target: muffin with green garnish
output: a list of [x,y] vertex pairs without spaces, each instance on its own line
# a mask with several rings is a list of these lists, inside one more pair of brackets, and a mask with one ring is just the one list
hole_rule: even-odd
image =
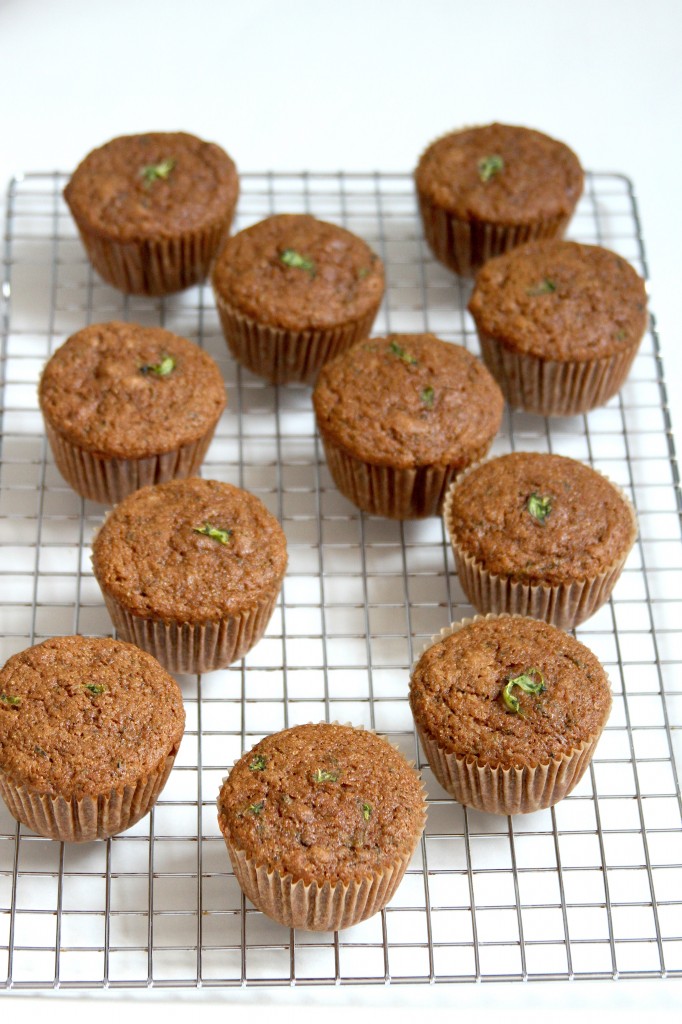
[[323,363],[369,334],[384,294],[384,272],[381,260],[362,239],[337,225],[321,221],[308,214],[276,214],[232,236],[220,251],[211,275],[217,308],[228,347],[237,361],[256,374],[276,384],[297,381],[313,384]]
[[622,490],[597,471],[575,459],[547,453],[519,452],[496,457],[472,467],[454,482],[444,502],[443,519],[452,544],[458,575],[464,592],[478,612],[509,612],[540,618],[568,630],[591,616],[609,599],[637,537],[637,522],[634,508]]
[[528,128],[497,124],[466,128],[449,134],[432,143],[422,155],[415,173],[415,182],[426,239],[436,258],[460,275],[471,276],[490,258],[535,238],[554,238],[562,235],[582,193],[584,176],[578,159],[566,145],[540,132]]
[[399,519],[418,518],[438,514],[448,485],[462,470],[486,454],[500,426],[503,408],[502,394],[484,365],[464,348],[428,334],[395,334],[361,342],[324,366],[313,393],[313,406],[329,469],[339,490],[354,504],[368,513]]
[[355,925],[381,910],[394,896],[424,829],[426,806],[421,780],[414,768],[387,740],[371,732],[345,725],[320,723],[297,726],[266,737],[236,763],[222,787],[218,799],[218,820],[237,879],[245,894],[259,910],[285,926],[315,931],[331,931]]
[[93,569],[118,635],[154,655],[169,671],[185,673],[207,672],[222,668],[245,655],[263,635],[278,598],[287,564],[286,539],[279,523],[255,495],[225,482],[193,478],[141,488],[114,508],[95,537],[92,551]]
[[74,172],[63,192],[90,261],[104,280],[126,293],[145,295],[167,295],[204,280],[217,250],[229,231],[239,192],[239,182],[234,162],[219,146],[183,132],[149,133],[117,137],[87,155]]
[[647,326],[647,299],[644,281],[626,260],[603,247],[567,241],[535,241],[488,262],[478,273],[469,306],[478,331],[483,357],[510,405],[544,415],[577,415],[604,404],[623,387]]
[[46,365],[39,384],[39,401],[50,446],[59,471],[78,494],[100,503],[113,504],[144,485],[190,476],[198,472],[226,403],[225,385],[215,361],[195,343],[161,328],[114,321],[87,326],[69,338],[54,354]]
[[44,837],[62,841],[83,842],[107,838],[130,827],[151,809],[170,774],[184,731],[185,715],[180,687],[153,657],[130,644],[108,638],[65,636],[48,640],[12,656],[0,672],[0,793],[14,818]]
[[502,615],[463,620],[434,637],[413,668],[410,683],[410,704],[423,750],[441,786],[463,804],[489,813],[506,814],[528,813],[553,806],[578,784],[591,759],[610,712],[612,699],[607,674],[593,653],[570,635],[549,624],[528,617]]

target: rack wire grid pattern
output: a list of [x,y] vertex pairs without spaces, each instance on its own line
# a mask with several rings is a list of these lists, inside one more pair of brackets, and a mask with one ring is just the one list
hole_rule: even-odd
[[[91,322],[116,318],[163,325],[200,343],[217,359],[226,380],[228,403],[202,473],[252,490],[280,518],[288,539],[290,561],[280,603],[264,638],[242,661],[211,675],[181,677],[188,727],[172,777],[154,810],[130,830],[105,842],[69,846],[34,836],[0,808],[0,987],[18,989],[360,984],[682,976],[682,812],[674,752],[682,724],[680,492],[661,362],[653,322],[621,395],[584,417],[548,419],[507,409],[492,454],[522,449],[558,452],[589,462],[623,487],[639,509],[640,536],[610,602],[575,632],[605,664],[614,690],[614,707],[592,764],[576,790],[552,809],[514,818],[486,815],[459,805],[438,786],[418,746],[406,696],[410,667],[425,641],[440,628],[474,612],[462,594],[440,519],[399,523],[363,515],[338,493],[326,469],[306,386],[271,387],[236,365],[227,352],[208,285],[162,300],[125,297],[100,281],[85,256],[60,193],[67,177],[57,172],[21,176],[9,189],[3,294],[3,431],[0,472],[1,658],[58,633],[111,634],[111,625],[91,570],[89,544],[105,509],[74,494],[54,468],[37,406],[36,383],[45,360],[69,334]],[[236,882],[217,826],[215,800],[222,780],[235,760],[267,732],[321,719],[351,722],[381,731],[421,766],[430,797],[427,829],[401,886],[385,912],[339,934],[294,933],[270,921],[245,901]],[[410,176],[382,174],[244,174],[236,230],[275,212],[307,211],[344,225],[367,239],[386,263],[387,293],[374,332],[427,330],[479,352],[466,307],[470,286],[434,261],[424,246]],[[632,184],[620,174],[590,174],[569,234],[580,241],[605,244],[647,273]]]

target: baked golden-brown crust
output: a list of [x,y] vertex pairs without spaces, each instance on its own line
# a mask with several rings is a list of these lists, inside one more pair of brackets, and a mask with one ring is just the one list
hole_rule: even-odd
[[307,883],[344,882],[389,870],[397,859],[410,858],[423,829],[425,814],[424,796],[418,773],[390,743],[376,734],[348,726],[320,724],[298,726],[265,738],[237,762],[223,785],[218,799],[219,823],[229,845],[243,851],[249,859],[279,873]]
[[166,759],[177,752],[183,734],[185,718],[182,695],[177,683],[152,657],[135,646],[112,639],[69,636],[52,639],[12,656],[0,673],[0,770],[11,782],[47,794],[66,798],[95,797],[136,784],[141,777],[163,772]]
[[161,328],[114,321],[87,326],[70,337],[47,362],[39,386],[39,399],[42,412],[54,430],[69,443],[103,458],[137,459],[174,450],[212,433],[226,404],[225,386],[218,366],[208,354],[186,339]]
[[[611,694],[607,676],[594,654],[570,635],[546,623],[518,616],[479,617],[427,648],[412,672],[409,702],[418,728],[436,741],[441,751],[492,768],[530,768],[566,757],[600,734],[611,710]],[[512,711],[504,701],[503,692],[511,680],[530,674],[533,683],[541,680],[545,688],[539,693],[526,692],[519,686],[511,687],[511,695],[518,700],[519,711]]]
[[503,409],[503,400],[499,389],[482,363],[460,346],[448,343],[428,334],[396,334],[359,343],[326,365],[321,372],[312,397],[321,437],[360,459],[372,464],[408,468],[430,465],[464,467],[486,450],[499,428]]
[[488,261],[478,273],[469,308],[479,330],[493,336],[499,344],[517,351],[556,361],[600,359],[639,345],[647,323],[645,283],[626,260],[605,248],[559,240],[545,240],[529,243]]
[[[93,544],[93,568],[102,590],[134,616],[148,617],[174,623],[216,621],[254,607],[279,592],[287,563],[285,536],[278,522],[258,498],[248,492],[219,481],[193,478],[140,489],[115,508],[105,521]],[[224,533],[225,543],[204,531],[209,527]]]

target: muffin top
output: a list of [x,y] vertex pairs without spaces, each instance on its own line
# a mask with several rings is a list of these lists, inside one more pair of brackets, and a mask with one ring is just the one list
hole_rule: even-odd
[[384,288],[384,272],[382,262],[363,240],[342,227],[319,220],[308,214],[279,214],[266,219],[229,238],[216,258],[212,278],[216,294],[244,315],[258,322],[289,330],[324,329],[364,318],[380,304]]
[[285,536],[279,524],[255,495],[224,482],[192,478],[142,488],[129,496],[109,513],[93,544],[93,568],[100,585],[132,614],[172,622],[213,621],[252,608],[279,591],[287,563]]
[[510,578],[528,584],[557,585],[596,577],[625,559],[636,538],[637,526],[634,510],[625,495],[604,476],[590,467],[571,458],[546,453],[520,452],[501,456],[475,466],[454,483],[445,505],[445,521],[453,543],[463,555],[472,558],[491,574]]
[[607,675],[593,653],[570,635],[540,620],[508,615],[472,619],[460,629],[433,644],[421,656],[411,675],[410,704],[417,724],[447,752],[495,767],[531,767],[566,755],[602,730],[610,712],[611,696]]
[[601,247],[560,240],[547,240],[529,243],[486,262],[477,276],[469,307],[479,329],[513,350],[559,361],[600,359],[639,344],[647,324],[645,284],[630,264],[620,256]]
[[576,155],[563,143],[532,129],[495,123],[490,125],[466,128],[446,135],[429,146],[421,157],[415,175],[418,192],[435,204],[461,219],[490,221],[510,225],[551,218],[570,216],[582,192],[583,173]]
[[39,386],[39,401],[43,414],[56,432],[76,446],[106,458],[140,458],[169,451],[199,439],[215,426],[226,404],[225,387],[219,368],[210,356],[190,341],[161,328],[113,321],[91,325],[73,335],[55,352],[45,367]]
[[405,468],[427,465],[466,465],[489,445],[500,426],[503,407],[502,393],[485,366],[461,346],[449,343],[429,334],[396,334],[359,343],[323,366],[312,396],[319,431],[358,458],[370,463]]
[[235,164],[220,147],[184,132],[156,133],[117,137],[87,155],[74,172],[64,191],[64,197],[79,226],[119,243],[139,241],[149,237],[169,238],[230,219],[237,200],[239,185]]
[[388,741],[373,733],[345,725],[321,723],[297,726],[265,738],[235,764],[218,797],[219,825],[228,842],[261,865],[306,882],[347,881],[389,868],[396,858],[412,855],[425,822],[425,802],[419,774]]
[[160,772],[167,757],[176,753],[183,735],[185,716],[180,687],[153,657],[133,645],[108,638],[65,636],[46,641],[12,656],[0,673],[0,769],[15,783],[27,784],[42,792],[65,797],[106,794],[112,789],[135,784],[141,776]]

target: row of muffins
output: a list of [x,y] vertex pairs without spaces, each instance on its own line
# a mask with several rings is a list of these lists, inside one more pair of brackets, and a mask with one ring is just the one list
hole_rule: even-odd
[[[229,851],[235,862],[235,857],[233,853],[241,851],[242,859],[246,865],[241,875],[235,863],[235,871],[248,896],[249,894],[256,904],[273,916],[277,917],[276,911],[283,905],[286,912],[282,920],[286,923],[295,923],[299,926],[308,927],[332,926],[337,927],[359,920],[368,915],[363,912],[361,916],[357,916],[357,910],[350,912],[350,918],[318,914],[319,905],[317,897],[311,902],[310,891],[317,892],[320,887],[309,879],[310,871],[299,878],[306,892],[302,897],[300,893],[301,886],[291,886],[292,871],[290,865],[285,872],[269,861],[264,865],[255,858],[249,856],[249,850],[244,851],[243,846],[249,847],[249,836],[259,849],[263,844],[265,835],[271,824],[266,814],[266,809],[271,804],[269,799],[255,799],[247,805],[243,804],[238,804],[235,814],[236,820],[254,827],[252,832],[246,831],[247,838],[242,837],[241,846],[239,842],[227,837],[233,835],[233,829],[225,815],[227,809],[234,808],[230,800],[228,782],[220,798],[221,827],[225,833]],[[507,666],[504,671],[509,676],[505,691],[510,689],[510,683],[517,687],[518,695],[515,699],[512,694],[507,695],[509,699],[504,701],[503,713],[505,717],[502,733],[509,734],[509,716],[512,715],[515,723],[522,723],[524,727],[533,716],[531,707],[525,707],[525,694],[533,694],[533,706],[537,711],[538,720],[552,719],[552,715],[548,710],[551,704],[562,705],[562,699],[556,700],[557,693],[561,693],[561,686],[556,684],[555,678],[556,673],[541,667],[544,663],[539,653],[531,656],[527,649],[522,659],[524,665],[516,664],[511,668]],[[574,785],[582,771],[576,775],[574,769],[576,761],[573,746],[583,747],[588,751],[587,758],[583,757],[580,762],[583,771],[586,765],[593,748],[593,743],[587,743],[585,736],[576,740],[575,734],[566,728],[566,719],[570,716],[565,715],[562,720],[564,728],[562,733],[560,729],[551,745],[560,749],[551,751],[543,749],[540,753],[539,759],[548,763],[543,765],[543,771],[539,774],[545,776],[550,775],[553,779],[549,786],[545,783],[544,788],[549,794],[550,803],[558,799]],[[412,374],[418,374],[428,362],[428,358],[423,352],[421,347],[423,339],[413,337],[409,339],[397,337],[377,341],[375,338],[363,348],[363,352],[367,352],[370,365],[378,366],[385,362],[391,369],[406,370]],[[448,389],[439,383],[434,387],[434,380],[438,382],[442,378],[429,376],[434,372],[430,365],[426,368],[430,379],[423,382],[420,378],[412,379],[410,393],[417,396],[420,404],[417,406],[418,416],[410,416],[410,411],[400,419],[400,416],[391,426],[391,433],[399,439],[406,434],[424,433],[424,431],[414,430],[412,419],[425,420],[424,413],[429,411],[436,403],[436,396],[441,400],[443,392],[447,393]],[[528,802],[528,793],[538,791],[538,777],[537,752],[534,763],[532,751],[529,759],[530,763],[524,766],[516,765],[511,774],[514,776],[523,775],[532,777],[532,782],[528,783],[528,777],[521,787],[525,802],[517,803],[505,797],[501,803],[499,797],[494,800],[492,809],[507,813],[516,810],[530,810],[540,806],[546,806],[550,805],[534,799]],[[285,266],[301,272],[295,279],[300,283],[306,276],[312,281],[316,280],[318,273],[317,263],[298,249],[291,247],[283,251],[289,253],[288,262],[281,260],[282,250],[278,251],[276,258],[283,262]],[[329,790],[333,792],[342,775],[344,771],[333,768],[318,767],[312,771],[312,781],[316,796],[323,793],[326,795]],[[389,893],[386,899],[390,898],[393,889],[388,890],[387,876],[402,875],[401,871],[396,872],[396,868],[391,863],[390,868],[376,853],[376,849],[381,850],[381,843],[375,843],[372,847],[374,858],[377,864],[371,874],[372,883],[378,889]],[[302,837],[296,831],[294,838],[296,845],[294,851],[300,859],[302,855],[301,846],[306,850],[312,848],[314,852],[312,858],[313,876],[321,877],[323,873],[320,861],[329,860],[327,847],[314,842],[302,841]],[[168,353],[159,353],[155,356],[150,356],[148,362],[144,362],[136,367],[136,372],[140,372],[144,366],[143,376],[148,378],[152,374],[162,379],[164,377],[163,366],[168,364],[167,359],[174,358]],[[241,773],[247,772],[245,779],[258,778],[265,781],[266,772],[264,768],[267,764],[269,755],[262,753],[256,753],[251,758],[245,769],[242,765]],[[601,717],[605,719],[602,713],[605,707],[607,714],[610,695],[607,701],[604,696],[603,672],[599,684],[594,683],[601,695],[601,711],[596,714],[593,719],[583,723],[591,741],[596,728],[597,735],[603,725],[603,721],[597,721]],[[365,832],[375,813],[374,806],[370,800],[362,800],[360,795],[353,794],[355,815],[361,815],[361,819],[365,824]],[[590,663],[590,658],[595,659],[579,645],[580,651],[575,651],[566,656],[569,662],[575,666],[579,661],[583,666],[588,665],[589,670],[588,674],[590,679],[597,678],[598,674],[594,665]],[[431,514],[440,506],[446,487],[441,483],[438,487],[432,483],[428,488],[421,483],[417,489],[417,493],[428,492],[435,495],[435,507],[431,498],[432,504],[428,505],[429,510],[420,514]],[[338,885],[331,886],[331,891],[326,880],[323,887],[328,895],[322,899],[328,901],[332,905],[339,905],[340,899],[346,915],[348,908],[345,894],[340,892]],[[206,518],[201,527],[192,529],[201,537],[205,537],[213,543],[224,544],[219,538],[212,535],[212,531],[216,533],[222,532]],[[411,702],[424,748],[429,750],[426,738],[428,733],[425,729],[424,721],[428,720],[428,715],[423,715],[421,723],[417,711],[418,704],[416,696]],[[440,781],[453,792],[453,787],[460,784],[452,781],[453,775],[444,770],[440,774],[437,767],[438,757],[434,754],[432,763],[436,774]],[[167,169],[169,161],[167,160],[159,173],[153,170],[154,164],[147,165],[150,169],[148,176],[151,184],[156,181],[165,181],[173,168]],[[356,908],[361,903],[363,908],[373,906],[372,913],[386,902],[380,898],[378,904],[369,899],[365,903],[365,896],[356,896],[351,901]],[[490,771],[504,763],[500,761],[497,766],[489,764],[482,772],[477,769],[476,774],[484,776],[485,780],[484,789],[488,792],[490,785]],[[257,324],[255,331],[255,352],[263,350],[263,333]],[[402,470],[392,483],[381,485],[390,499],[393,490],[401,488],[396,488],[396,480],[402,481]],[[408,829],[410,840],[408,844],[412,849],[418,840],[421,829],[416,830],[413,826],[412,830]],[[144,537],[146,525],[149,532],[146,514],[138,517],[136,521],[140,528],[140,532]],[[337,882],[341,881],[343,890],[348,888],[348,877],[337,870]],[[535,493],[538,499],[547,504],[548,495],[543,493],[543,488],[541,483]],[[483,402],[482,406],[493,404],[493,420],[495,412],[494,407],[496,403],[501,412],[501,402],[498,397],[495,402],[490,402],[490,397],[493,392],[488,391],[488,402]],[[573,774],[568,784],[565,781],[566,777],[565,764],[566,760],[570,763]],[[295,373],[301,373],[299,365],[305,365],[307,374],[311,375],[309,360],[301,362],[299,358],[299,364],[295,368]],[[556,648],[558,642],[555,636],[551,635],[549,641],[545,638],[545,648],[550,647]],[[526,620],[514,620],[512,628],[514,636],[521,630],[521,621],[525,624]],[[539,623],[532,623],[526,628],[534,630],[552,629]],[[155,256],[155,262],[161,267],[164,263],[164,259],[168,256],[168,252]],[[414,821],[418,821],[419,815],[416,799],[412,804],[412,812]],[[474,368],[480,365],[472,357],[468,357],[471,361],[469,368],[471,373],[481,372]],[[357,377],[364,378],[368,371],[355,366],[353,369]],[[364,852],[365,860],[369,852],[364,839],[357,848]],[[471,764],[472,747],[464,757],[464,764]],[[404,385],[396,381],[388,390],[401,389],[405,390]],[[257,887],[262,881],[266,878],[266,885],[265,896]],[[545,512],[544,519],[533,517],[538,524],[547,522],[549,512]],[[547,690],[551,690],[551,697],[539,699],[538,694],[544,694]],[[559,773],[564,781],[560,785],[558,781],[558,775],[553,770],[557,767],[561,769]],[[489,694],[484,694],[483,698],[486,702],[486,706],[491,705]],[[510,773],[506,769],[500,773],[505,780]],[[280,743],[282,739],[278,736],[270,739],[275,743]],[[352,468],[351,477],[354,482],[357,476],[356,471]],[[353,832],[349,846],[344,845],[343,849],[353,849],[352,840]],[[443,697],[436,699],[442,711]],[[298,894],[295,898],[292,894],[293,888],[297,888]],[[327,807],[327,811],[335,806],[332,800]],[[358,281],[362,281],[367,275],[358,275]],[[291,798],[291,794],[285,791],[281,795]],[[255,888],[251,890],[249,879],[254,882]],[[570,692],[570,687],[564,685],[562,690]],[[419,355],[415,354],[414,346],[419,347]],[[559,518],[555,513],[553,522],[558,522]],[[566,637],[565,641],[575,643],[570,637]],[[516,699],[517,709],[513,711],[513,703]],[[19,705],[15,704],[6,706],[16,709]],[[465,400],[471,401],[470,396],[465,393]],[[435,643],[434,648],[440,650],[439,643]],[[477,456],[473,455],[468,461],[474,461]],[[530,657],[533,664],[529,666],[527,659]],[[423,808],[423,797],[418,805]],[[438,339],[429,340],[429,346]],[[415,493],[414,487],[408,489],[411,493]],[[464,629],[453,632],[461,632],[468,635]],[[311,741],[306,736],[306,746]],[[252,325],[248,324],[249,330],[253,332]],[[294,379],[306,379],[294,375]],[[275,849],[277,849],[277,837],[275,837]],[[122,559],[125,566],[127,555]],[[295,914],[290,908],[297,907]],[[224,318],[221,311],[221,320],[224,324]],[[574,687],[576,683],[574,673],[573,681]],[[550,769],[548,773],[545,769],[548,765]],[[562,643],[565,635],[561,633]],[[293,788],[289,783],[287,790]],[[375,420],[378,414],[375,408]],[[456,469],[462,469],[461,463]],[[485,753],[481,753],[481,757],[485,758]],[[546,680],[551,683],[551,687],[547,684]],[[216,301],[220,310],[220,302]],[[129,525],[126,533],[130,533]],[[462,687],[464,693],[467,687]],[[347,790],[344,784],[343,792]],[[341,792],[341,786],[336,788]],[[457,470],[453,470],[453,477]],[[450,690],[457,688],[450,686]],[[311,909],[313,905],[318,909]],[[450,349],[454,346],[445,346]],[[519,681],[525,678],[526,682]],[[498,725],[497,732],[501,731]],[[431,753],[428,758],[431,762]],[[368,410],[372,409],[370,403]],[[313,376],[317,371],[312,371]],[[357,432],[362,435],[362,430]],[[327,442],[324,449],[327,450]],[[497,698],[499,693],[495,691]],[[457,713],[461,718],[461,712]],[[286,861],[285,857],[282,864]],[[519,656],[517,651],[517,660]]]

